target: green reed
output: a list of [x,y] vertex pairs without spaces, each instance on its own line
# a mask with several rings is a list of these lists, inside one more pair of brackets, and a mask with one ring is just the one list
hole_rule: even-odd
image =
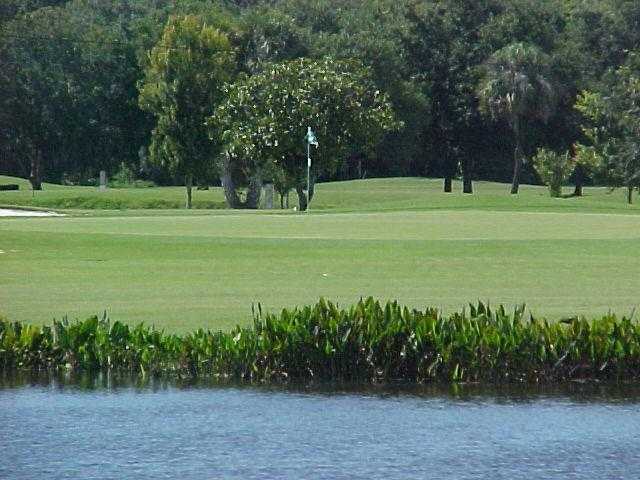
[[141,324],[134,327],[95,317],[79,322],[58,321],[43,327],[0,320],[0,370],[65,370],[84,371],[107,370],[144,375],[204,376],[255,382],[267,382],[327,380],[370,382],[406,381],[411,382],[557,382],[577,379],[640,380],[640,324],[630,319],[609,315],[596,319],[573,318],[555,322],[525,316],[524,306],[507,313],[502,306],[492,309],[481,303],[462,312],[443,317],[436,309],[411,310],[394,302],[382,304],[371,297],[345,309],[323,299],[312,306],[263,315],[258,307],[251,327],[237,327],[230,332],[197,331],[183,336],[169,334]]

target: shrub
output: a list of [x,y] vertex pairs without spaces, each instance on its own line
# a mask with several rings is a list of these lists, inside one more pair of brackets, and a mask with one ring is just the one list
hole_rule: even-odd
[[[37,197],[30,202],[30,205],[44,208],[65,209],[115,210],[138,209],[177,209],[182,208],[183,202],[178,200],[174,200],[159,198],[137,198],[117,197],[93,195],[91,196],[80,195],[69,197],[47,198],[46,197],[41,199]],[[210,200],[199,200],[194,202],[193,207],[196,209],[222,209],[226,208],[226,204],[222,202]]]
[[0,184],[0,191],[12,191],[19,190],[19,185],[15,184]]
[[394,302],[383,305],[371,297],[345,309],[321,299],[316,305],[263,316],[259,308],[251,327],[237,327],[228,333],[199,330],[184,336],[169,334],[141,324],[135,327],[94,317],[80,322],[58,322],[42,327],[0,320],[0,372],[18,369],[38,370],[111,371],[126,373],[209,377],[253,382],[310,381],[315,380],[375,382],[405,381],[412,382],[557,382],[577,379],[640,380],[640,325],[630,319],[609,315],[589,321],[578,317],[555,322],[525,317],[523,306],[508,314],[502,306],[492,310],[483,303],[445,318],[435,309],[411,310]]
[[135,180],[135,176],[133,171],[125,162],[121,162],[118,170],[109,180],[109,187],[114,188],[125,188],[131,186]]
[[564,154],[559,154],[553,151],[542,148],[541,147],[533,158],[533,164],[536,171],[542,180],[549,188],[550,195],[553,197],[560,197],[562,192],[562,185],[572,172],[575,166],[575,162],[568,152]]

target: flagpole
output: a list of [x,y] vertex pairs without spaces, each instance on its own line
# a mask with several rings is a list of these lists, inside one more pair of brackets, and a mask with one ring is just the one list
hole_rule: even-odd
[[309,140],[307,142],[307,205],[306,209],[307,213],[309,212],[311,191],[310,193],[310,170],[311,166],[310,147],[310,137],[311,127],[308,127],[308,136]]
[[311,144],[307,143],[307,194],[307,212],[309,211],[310,197],[310,172],[311,164],[310,149],[310,145]]

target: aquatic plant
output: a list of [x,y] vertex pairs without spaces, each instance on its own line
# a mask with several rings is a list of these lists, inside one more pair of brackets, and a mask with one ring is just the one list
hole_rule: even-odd
[[369,382],[407,381],[412,382],[555,382],[579,379],[640,380],[640,324],[630,319],[608,315],[592,320],[576,317],[554,322],[526,316],[523,305],[508,314],[502,306],[493,309],[482,303],[446,317],[436,309],[416,310],[391,302],[385,304],[368,297],[347,309],[323,300],[312,306],[264,315],[258,307],[251,327],[237,327],[228,333],[199,330],[184,336],[169,334],[141,324],[134,327],[95,317],[78,322],[58,321],[44,327],[0,320],[0,370],[34,370],[113,371],[146,375],[202,376],[256,382],[331,380]]

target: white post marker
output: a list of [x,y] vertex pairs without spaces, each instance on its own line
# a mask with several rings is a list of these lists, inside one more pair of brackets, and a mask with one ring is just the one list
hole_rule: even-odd
[[309,211],[310,197],[310,171],[311,167],[310,146],[313,145],[318,149],[318,142],[315,135],[310,126],[309,125],[305,139],[307,142],[307,202],[307,212]]

